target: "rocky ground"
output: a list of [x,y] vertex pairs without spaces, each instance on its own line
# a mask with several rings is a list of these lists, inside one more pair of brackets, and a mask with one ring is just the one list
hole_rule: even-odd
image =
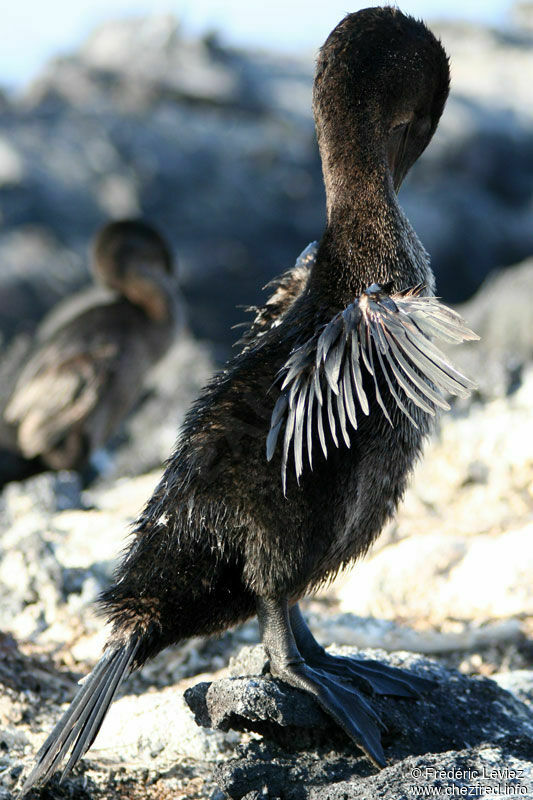
[[[254,621],[215,640],[195,640],[159,656],[126,684],[88,757],[61,789],[57,781],[35,797],[174,797],[274,797],[291,798],[409,797],[414,786],[456,785],[491,787],[516,784],[533,796],[533,559],[532,551],[533,489],[532,427],[533,371],[526,368],[519,388],[508,397],[480,402],[445,416],[418,469],[397,519],[387,528],[370,556],[306,605],[311,625],[322,641],[415,670],[438,681],[438,687],[420,701],[372,699],[386,725],[384,741],[389,766],[379,774],[328,721],[311,700],[261,675],[263,655]],[[94,614],[92,600],[108,581],[128,528],[159,477],[157,471],[134,478],[119,478],[83,491],[76,474],[44,474],[6,487],[1,497],[2,525],[0,540],[1,717],[0,797],[10,798],[21,772],[29,767],[36,749],[75,689],[75,680],[94,665],[105,638],[104,622]],[[441,769],[454,777],[437,778]],[[189,706],[203,726],[196,725]]]
[[[386,727],[383,737],[388,767],[379,773],[306,697],[262,675],[264,661],[255,620],[214,640],[194,640],[162,654],[126,683],[91,751],[69,779],[33,794],[43,800],[222,798],[320,800],[381,797],[399,800],[426,788],[446,796],[533,795],[533,538],[533,317],[533,264],[531,256],[532,109],[528,75],[533,59],[533,37],[524,30],[510,34],[447,24],[438,29],[451,53],[455,88],[438,136],[402,194],[402,202],[433,257],[444,295],[456,301],[483,341],[449,354],[478,381],[478,392],[443,417],[398,514],[365,560],[305,604],[312,628],[322,642],[431,676],[438,685],[419,701],[373,698]],[[189,311],[189,327],[151,378],[142,403],[107,450],[95,455],[92,484],[74,473],[46,474],[6,486],[0,496],[0,800],[12,798],[38,747],[76,689],[76,683],[96,662],[106,637],[103,622],[94,612],[93,599],[107,585],[130,525],[157,482],[185,410],[217,364],[229,351],[230,323],[243,317],[233,304],[255,300],[258,286],[291,262],[303,246],[321,231],[323,195],[309,112],[311,61],[228,51],[213,37],[191,43],[171,19],[106,25],[74,55],[52,64],[23,95],[0,104],[0,328],[11,357],[5,375],[20,360],[34,324],[49,306],[87,280],[85,247],[92,230],[109,216],[142,212],[159,222],[178,250]],[[467,300],[484,275],[496,266],[507,267]]]

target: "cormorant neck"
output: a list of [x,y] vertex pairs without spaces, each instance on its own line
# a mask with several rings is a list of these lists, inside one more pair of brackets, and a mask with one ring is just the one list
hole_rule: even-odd
[[176,285],[174,276],[162,270],[148,267],[137,266],[128,272],[127,277],[120,289],[121,293],[133,304],[140,308],[150,319],[157,323],[164,324],[170,322],[175,314]]
[[367,287],[373,283],[390,284],[395,291],[423,283],[434,286],[427,255],[399,205],[389,172],[384,163],[363,166],[348,159],[344,161],[335,159],[333,164],[324,163],[327,204],[327,223],[312,271],[309,286],[317,292],[323,302],[329,303],[334,307],[348,304]]

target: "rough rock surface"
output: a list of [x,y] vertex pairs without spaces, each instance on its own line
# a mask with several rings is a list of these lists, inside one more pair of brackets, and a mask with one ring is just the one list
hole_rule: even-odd
[[[436,681],[435,688],[416,701],[393,698],[373,697],[370,702],[384,724],[383,743],[389,766],[378,774],[309,696],[266,677],[229,678],[211,683],[202,683],[186,691],[185,698],[200,725],[226,730],[253,731],[264,737],[262,741],[244,745],[237,759],[229,760],[216,769],[216,778],[223,791],[236,800],[250,796],[278,797],[287,800],[375,797],[379,790],[394,799],[412,793],[409,787],[454,785],[467,786],[516,785],[533,793],[533,709],[488,679],[465,677],[436,663],[404,654],[384,656],[383,652],[368,652],[357,655],[382,660]],[[257,654],[252,651],[233,665],[235,671],[249,676],[257,668]],[[463,778],[459,770],[470,768],[470,776]],[[489,768],[501,768],[502,772],[492,775]],[[336,652],[347,656],[351,652],[344,648]],[[438,774],[449,772],[444,781]]]

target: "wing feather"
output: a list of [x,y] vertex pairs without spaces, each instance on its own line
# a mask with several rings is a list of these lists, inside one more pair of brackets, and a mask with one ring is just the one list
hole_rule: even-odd
[[282,465],[281,469],[282,473],[282,478],[284,493],[286,489],[286,474],[288,455],[294,429],[295,417],[294,408],[289,408],[285,431],[284,442],[283,446]]
[[297,479],[299,479],[303,471],[303,433],[305,417],[307,397],[310,383],[309,377],[299,392],[295,410],[294,452],[295,468]]
[[306,422],[307,442],[307,450],[310,469],[313,469],[312,456],[313,430],[313,416],[314,402],[316,394],[314,378],[311,376],[309,387],[309,398],[307,406],[307,418]]
[[343,389],[345,406],[349,421],[354,429],[357,429],[357,419],[354,395],[354,388],[352,382],[352,373],[350,359],[346,358],[344,364],[344,368]]
[[328,385],[326,390],[327,404],[327,410],[329,427],[330,431],[335,447],[339,447],[336,431],[336,427],[335,416],[333,411],[332,396],[333,394],[330,386]]
[[356,390],[357,399],[364,414],[369,416],[369,405],[367,397],[363,387],[363,383],[359,357],[359,341],[357,329],[353,329],[351,338],[352,348],[351,369],[352,375]]
[[[382,355],[381,347],[377,347],[377,354],[380,365],[388,387],[391,394],[399,408],[406,416],[417,430],[420,428],[409,412],[394,388],[394,385],[390,377],[387,369],[385,365],[385,356],[389,356],[386,350]],[[387,358],[387,363],[392,366],[390,358]],[[433,411],[431,408],[430,411],[433,415]]]
[[340,430],[345,443],[347,447],[351,447],[351,443],[346,426],[346,412],[344,402],[344,391],[342,385],[340,390],[336,396],[337,413],[339,421]]
[[377,372],[374,366],[373,351],[373,339],[372,335],[371,324],[368,324],[366,328],[366,347],[371,369],[371,373],[374,380],[374,386],[376,395],[376,399],[382,410],[387,420],[392,426],[393,424],[384,402],[382,398],[378,383]]
[[324,428],[323,419],[322,407],[320,405],[317,409],[317,423],[319,438],[322,450],[325,458],[327,459],[328,454]]
[[[288,456],[292,448],[296,478],[300,480],[304,467],[304,445],[311,470],[315,417],[317,434],[325,459],[331,444],[338,448],[341,440],[349,448],[351,444],[350,429],[358,430],[358,411],[369,416],[371,407],[367,393],[370,385],[383,414],[390,424],[394,424],[390,411],[394,406],[418,429],[414,407],[434,417],[436,408],[449,409],[446,394],[465,396],[476,385],[455,369],[435,344],[433,339],[456,343],[479,338],[464,322],[456,312],[443,305],[437,298],[419,295],[423,287],[391,295],[374,283],[343,310],[315,332],[311,338],[292,351],[277,377],[281,393],[274,407],[267,442],[267,459],[272,460],[281,430],[285,425],[281,464],[283,490],[286,486]],[[394,404],[384,402],[387,391]],[[327,428],[323,416],[327,414]]]
[[[413,369],[402,355],[394,337],[388,330],[385,333],[389,341],[391,355],[390,364],[392,370],[399,384],[409,398],[424,411],[433,416],[435,413],[432,407],[425,402],[417,393],[413,387],[413,384],[423,394],[436,405],[440,407],[444,410],[449,410],[450,406],[438,393],[433,390],[431,386],[423,381],[417,372]],[[396,366],[396,362],[405,374],[405,378]]]

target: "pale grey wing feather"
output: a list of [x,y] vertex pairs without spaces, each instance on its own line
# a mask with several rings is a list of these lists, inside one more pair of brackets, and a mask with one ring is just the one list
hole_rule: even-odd
[[351,447],[351,443],[346,425],[346,413],[343,387],[336,396],[337,413],[339,421],[340,430],[344,441],[347,447]]
[[325,458],[331,444],[338,448],[342,440],[348,448],[351,443],[349,429],[358,430],[358,412],[369,415],[370,405],[364,385],[363,369],[367,372],[378,404],[392,426],[391,405],[385,403],[384,391],[388,391],[396,407],[415,427],[419,427],[409,407],[410,403],[432,416],[436,408],[449,409],[445,394],[464,396],[474,387],[474,383],[454,369],[432,340],[439,339],[450,343],[479,338],[465,324],[459,315],[432,297],[419,296],[416,290],[391,296],[374,284],[300,347],[294,349],[279,374],[281,393],[274,407],[267,442],[267,460],[272,458],[283,426],[282,481],[285,492],[288,458],[292,448],[297,481],[303,472],[305,445],[311,469],[313,437],[316,430]]
[[336,448],[338,445],[338,441],[337,437],[336,428],[335,416],[333,410],[333,406],[332,399],[333,393],[331,387],[328,385],[326,389],[327,409],[327,413],[329,426],[329,430],[334,443]]
[[[363,387],[363,381],[359,358],[353,357],[350,359],[352,376],[356,392],[356,396],[361,406],[362,411],[365,415],[369,415],[369,406],[367,397]],[[351,337],[352,356],[354,356],[359,352],[359,341],[357,329],[353,329]]]
[[283,394],[281,394],[276,403],[271,419],[271,425],[267,439],[267,460],[270,461],[274,453],[278,435],[285,421],[285,414],[288,407],[288,398]]
[[382,410],[388,422],[392,425],[391,419],[381,395],[378,383],[377,373],[374,365],[373,352],[374,348],[372,346],[373,339],[372,334],[371,324],[366,324],[366,347],[368,358],[370,365],[370,370],[374,380],[374,386],[376,395],[376,399]]
[[316,393],[315,388],[315,383],[314,378],[310,378],[309,394],[309,398],[307,406],[307,418],[306,422],[307,440],[307,450],[310,469],[313,469],[312,454],[313,430],[313,412]]
[[415,304],[410,304],[408,298],[403,302],[404,309],[409,312],[425,334],[452,343],[460,343],[465,340],[474,340],[478,338],[473,332],[466,329],[459,314],[452,309],[445,306],[432,297],[418,297]]
[[341,335],[331,349],[324,362],[324,367],[327,380],[330,387],[334,394],[339,395],[339,377],[343,358],[345,350],[345,341],[343,336]]
[[321,406],[323,401],[322,398],[322,392],[320,376],[320,371],[317,369],[314,374],[314,393],[316,396],[318,401]]
[[[443,387],[452,394],[466,396],[475,386],[474,382],[455,370],[443,354],[413,321],[410,315],[406,319],[398,318],[394,319],[389,318],[386,327],[389,334],[395,339],[395,343],[401,347],[406,355],[412,360],[422,372],[439,386],[442,382]],[[464,340],[476,335],[463,324],[464,330],[469,336],[465,335]]]
[[[413,372],[397,348],[393,338],[391,336],[389,340],[391,355],[389,359],[389,365],[399,385],[405,393],[416,405],[427,413],[433,416],[435,413],[432,407],[425,402],[417,393],[406,377],[409,376],[414,385],[418,387],[425,395],[437,405],[446,410],[450,408],[449,404],[433,391],[429,385],[424,385],[417,374]],[[395,360],[401,368],[399,371],[396,365]],[[388,333],[384,334],[389,337]]]
[[346,358],[344,362],[343,392],[346,411],[350,423],[354,429],[357,429],[357,417],[354,396],[354,388],[352,382],[351,359]]
[[471,390],[475,388],[475,384],[452,367],[441,352],[433,347],[429,339],[415,336],[408,330],[406,336],[402,339],[401,344],[416,366],[440,388],[441,387],[453,394],[460,396],[467,396]]
[[324,429],[323,416],[320,409],[317,413],[317,425],[319,438],[322,450],[325,458],[327,459],[328,454],[325,433]]
[[[432,407],[426,403],[422,397],[416,392],[414,387],[418,388],[422,394],[436,405],[440,407],[444,410],[449,410],[450,406],[430,385],[424,382],[418,373],[414,371],[402,354],[397,343],[398,341],[398,333],[395,338],[385,327],[384,334],[388,341],[391,356],[389,359],[390,366],[399,384],[409,398],[424,411],[431,415],[435,413]],[[401,371],[397,370],[396,363],[401,369]],[[404,332],[400,331],[400,337]]]
[[424,314],[413,314],[412,316],[416,323],[423,333],[427,336],[441,339],[443,341],[451,343],[460,343],[464,340],[454,327],[445,321],[441,321],[435,318],[431,318]]
[[283,446],[282,465],[281,469],[282,475],[283,487],[284,493],[286,489],[286,474],[288,455],[293,435],[295,418],[294,410],[289,407],[285,430],[284,442]]
[[364,337],[364,339],[360,337],[360,351],[362,358],[363,363],[367,371],[373,376],[374,372],[373,370],[373,366],[370,361],[369,354],[367,349],[366,338],[366,328],[364,328],[362,332]]
[[[380,342],[380,347],[376,348],[377,354],[381,369],[387,383],[388,388],[398,407],[406,416],[417,430],[419,426],[407,409],[398,394],[391,379],[384,360],[383,355],[385,355],[386,351],[382,350],[379,326],[377,325],[373,325]],[[433,410],[428,406],[430,413],[433,414]],[[390,359],[388,362],[390,367],[392,368]]]
[[296,404],[295,413],[294,448],[294,455],[296,475],[299,478],[303,470],[303,440],[304,424],[306,408],[307,396],[311,380],[309,377],[299,392]]

